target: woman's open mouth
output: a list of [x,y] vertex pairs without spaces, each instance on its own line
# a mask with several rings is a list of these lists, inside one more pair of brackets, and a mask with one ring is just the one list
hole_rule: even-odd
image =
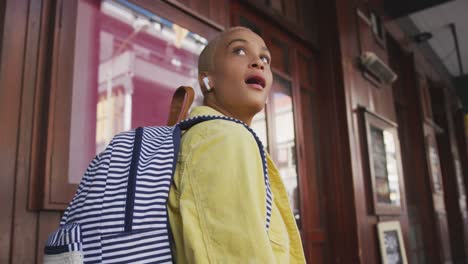
[[250,87],[255,88],[253,89],[263,90],[265,87],[265,83],[266,83],[264,78],[258,75],[251,75],[245,79],[245,83]]

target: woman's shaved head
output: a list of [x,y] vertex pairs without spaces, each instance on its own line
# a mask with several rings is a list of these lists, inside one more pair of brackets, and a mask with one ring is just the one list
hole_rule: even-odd
[[211,72],[214,68],[214,56],[216,52],[217,47],[221,40],[232,33],[237,31],[240,30],[244,30],[251,31],[251,30],[245,27],[237,26],[239,27],[233,27],[221,33],[208,43],[207,45],[202,51],[199,57],[198,62],[198,71],[201,72]]
[[199,78],[200,87],[204,95],[204,104],[213,108],[226,115],[243,121],[249,125],[254,115],[262,110],[264,106],[272,84],[272,74],[270,66],[271,60],[271,56],[263,39],[257,34],[247,28],[241,27],[234,27],[225,31],[209,42],[200,55],[198,64],[199,70]]

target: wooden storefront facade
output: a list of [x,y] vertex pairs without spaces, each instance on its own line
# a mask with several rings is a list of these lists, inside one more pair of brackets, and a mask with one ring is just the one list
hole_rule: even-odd
[[[276,159],[293,155],[296,187],[291,193],[307,259],[309,263],[380,263],[381,257],[377,227],[380,222],[397,221],[401,227],[408,263],[465,263],[468,258],[468,216],[466,191],[468,187],[468,159],[463,114],[449,76],[437,71],[423,56],[416,46],[407,45],[405,36],[397,24],[385,18],[382,0],[361,1],[211,0],[118,1],[84,0],[7,0],[0,2],[0,115],[1,128],[0,225],[0,263],[42,263],[42,249],[48,234],[57,227],[61,215],[77,186],[67,176],[74,158],[73,146],[88,138],[99,138],[98,127],[78,127],[79,135],[72,134],[70,119],[76,106],[74,85],[104,87],[107,81],[98,76],[107,64],[98,65],[99,56],[107,51],[93,49],[97,42],[106,40],[94,29],[98,27],[111,32],[118,21],[102,17],[86,10],[100,10],[102,2],[112,2],[148,14],[155,14],[187,30],[194,39],[211,39],[219,32],[232,26],[243,25],[251,28],[263,37],[272,54],[277,93],[282,95],[283,101],[274,101],[264,114],[265,138],[269,143],[269,150]],[[390,127],[394,133],[396,184],[394,203],[380,201],[376,191],[377,177],[369,157],[373,152],[367,129],[372,124],[381,127]],[[376,54],[395,71],[399,79],[392,84],[385,84],[364,73],[357,60],[365,50]],[[280,130],[275,109],[288,100],[290,107],[292,139],[286,151],[278,146]],[[123,82],[116,89],[115,98],[136,87],[144,87],[151,77],[142,71],[126,73],[136,80],[131,83]],[[163,59],[146,50],[140,50],[139,57],[130,57],[136,66]],[[369,18],[372,11],[383,18],[383,34],[373,31]],[[170,50],[176,60],[163,67],[180,67],[180,61],[193,61],[193,56]],[[89,111],[78,107],[96,123],[100,97],[96,95]],[[149,43],[147,35],[133,39],[146,48],[161,49],[163,44]],[[92,70],[82,71],[76,66],[78,61],[84,65],[94,65]],[[112,61],[127,58],[123,52],[112,56]],[[74,54],[79,50],[87,53],[83,58]],[[85,151],[95,153],[94,145]],[[134,97],[146,97],[133,91]],[[125,38],[119,42],[125,48]]]

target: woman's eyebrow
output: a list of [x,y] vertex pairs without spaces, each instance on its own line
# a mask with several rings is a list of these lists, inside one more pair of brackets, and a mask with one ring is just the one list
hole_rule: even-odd
[[229,47],[232,43],[240,41],[238,42],[242,42],[247,43],[248,41],[244,39],[236,38],[238,39],[234,39],[230,41],[229,42],[226,46],[227,47]]
[[[236,42],[241,42],[248,43],[248,41],[244,39],[238,38],[236,39],[234,39],[228,42],[229,43],[225,46],[228,47],[233,43]],[[270,53],[269,49],[265,46],[264,45],[261,49],[269,53]]]

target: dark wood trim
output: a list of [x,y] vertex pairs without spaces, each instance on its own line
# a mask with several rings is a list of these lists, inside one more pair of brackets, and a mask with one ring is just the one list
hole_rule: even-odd
[[31,134],[31,167],[29,175],[30,180],[29,183],[28,208],[31,210],[41,210],[44,198],[45,171],[47,135],[47,128],[50,81],[50,72],[52,60],[53,28],[55,17],[55,1],[48,0],[44,0],[41,12],[40,31],[40,36],[38,41],[37,60],[37,67],[34,96]]
[[444,129],[446,133],[441,133],[436,136],[440,160],[441,173],[443,184],[443,189],[445,204],[447,226],[448,230],[444,230],[450,241],[443,241],[446,245],[450,245],[450,252],[446,252],[446,257],[451,253],[451,260],[455,263],[461,263],[465,262],[467,257],[465,252],[466,244],[466,230],[468,226],[465,225],[462,214],[467,208],[460,208],[460,196],[458,184],[454,160],[458,158],[458,151],[455,147],[457,143],[454,135],[450,104],[451,100],[448,90],[437,82],[429,81],[429,87],[433,111],[434,121]]
[[[37,230],[37,216],[35,212],[29,211],[27,207],[29,195],[28,191],[30,180],[30,170],[32,166],[32,137],[31,133],[33,126],[34,107],[36,83],[38,76],[37,65],[38,67],[39,46],[41,30],[42,9],[44,4],[42,0],[28,1],[27,34],[24,52],[25,56],[22,64],[23,70],[21,106],[18,135],[19,135],[17,160],[18,164],[15,177],[16,177],[15,195],[14,199],[15,203],[13,223],[12,249],[13,248],[11,263],[34,263],[36,258],[35,251],[37,240],[36,236]],[[23,254],[26,252],[31,252],[31,254]]]
[[345,263],[362,263],[363,254],[361,250],[363,242],[359,234],[360,230],[356,208],[353,170],[351,153],[349,148],[350,142],[348,121],[350,114],[348,113],[345,86],[345,73],[342,65],[344,57],[341,47],[340,29],[342,25],[338,18],[340,14],[337,10],[337,3],[333,1],[318,1],[318,25],[328,25],[319,27],[318,37],[320,51],[316,65],[320,65],[320,73],[317,77],[318,87],[315,101],[318,121],[321,127],[318,131],[320,163],[319,173],[323,181],[323,192],[326,197],[326,217],[328,237],[327,245],[329,261]]
[[304,38],[306,29],[302,29],[295,25],[289,21],[284,17],[282,15],[278,14],[272,9],[265,5],[264,2],[248,0],[236,0],[249,8],[254,12],[268,18],[273,24],[286,32],[291,35],[291,37],[299,41],[309,48],[316,52],[319,50],[318,39],[309,39],[305,37]]
[[[405,175],[406,195],[408,206],[413,206],[417,215],[418,225],[421,229],[424,246],[425,247],[419,250],[424,250],[426,258],[429,263],[440,263],[442,258],[440,250],[442,246],[438,233],[433,231],[438,229],[438,222],[436,219],[435,206],[435,201],[431,189],[430,176],[427,161],[427,152],[424,139],[427,132],[422,105],[423,103],[420,93],[421,85],[417,70],[417,59],[412,51],[406,50],[392,35],[387,39],[388,44],[390,63],[398,73],[400,77],[393,85],[394,94],[396,94],[395,103],[401,143],[403,167]],[[409,223],[414,219],[409,218]],[[408,249],[408,255],[412,252]]]
[[[166,2],[183,11],[189,15],[204,22],[217,30],[222,31],[226,29],[226,24],[228,23],[222,24],[220,24],[196,11],[193,9],[188,7],[180,2],[176,0],[165,0]],[[228,1],[224,0],[223,1],[227,4],[224,6],[227,6]]]
[[[59,0],[57,3],[55,16],[57,19],[54,25],[54,41],[53,48],[49,107],[47,152],[45,171],[46,175],[45,179],[44,198],[42,207],[45,209],[58,210],[62,210],[66,208],[76,190],[77,184],[68,184],[68,171],[69,153],[68,149],[70,132],[71,97],[73,85],[73,59],[74,55],[70,56],[69,50],[74,50],[75,45],[75,32],[78,0]],[[65,87],[69,89],[62,89]]]
[[42,211],[37,214],[37,232],[36,236],[37,236],[36,248],[34,250],[33,248],[29,249],[29,253],[35,250],[36,262],[38,264],[43,263],[43,259],[45,243],[49,235],[56,230],[60,221],[61,215],[59,212]]
[[4,35],[3,37],[4,30],[6,11],[6,4],[7,0],[6,2],[5,0],[0,2],[0,55],[2,51],[3,39]]
[[3,8],[0,12],[4,12],[1,32],[2,36],[0,63],[2,65],[0,73],[0,121],[2,129],[0,140],[1,157],[0,162],[1,173],[0,182],[0,207],[2,210],[2,215],[0,218],[0,263],[12,263],[13,257],[15,253],[14,244],[14,234],[16,215],[16,209],[18,205],[14,198],[17,196],[17,171],[23,164],[17,160],[19,151],[18,146],[20,138],[19,129],[20,129],[21,101],[23,90],[23,64],[25,57],[25,51],[27,35],[28,8],[29,4],[29,0],[21,0],[15,1],[9,0],[2,4]]
[[227,27],[216,23],[210,19],[173,0],[157,1],[135,0],[129,0],[133,3],[163,17],[169,18],[173,21],[177,21],[178,24],[188,29],[192,32],[195,32],[200,35],[205,36],[209,39],[214,38],[218,33]]

